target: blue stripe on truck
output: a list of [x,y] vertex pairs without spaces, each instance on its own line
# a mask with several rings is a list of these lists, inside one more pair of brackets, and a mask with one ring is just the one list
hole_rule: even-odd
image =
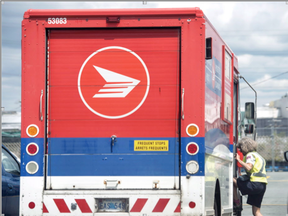
[[[51,176],[173,176],[178,175],[179,166],[178,153],[179,149],[177,139],[175,138],[116,138],[116,141],[112,147],[111,138],[51,138],[49,141],[49,156],[48,175]],[[169,144],[169,151],[134,151],[134,140],[168,140]]]
[[[44,138],[21,138],[21,176],[43,176],[44,174]],[[39,148],[39,150],[37,154],[33,156],[31,156],[26,152],[26,148],[29,143],[30,143],[33,142],[37,144]],[[35,161],[38,165],[38,170],[35,174],[31,175],[32,174],[27,173],[26,168],[27,163],[31,161]]]
[[[205,139],[202,137],[182,137],[181,140],[181,176],[185,176],[189,175],[194,176],[204,176],[205,172]],[[199,165],[199,170],[198,172],[194,174],[190,174],[187,172],[186,167],[187,162],[192,161],[190,160],[197,161]],[[195,155],[189,155],[186,150],[186,146],[191,142],[194,142],[198,144],[199,148],[199,152]]]
[[49,149],[49,154],[109,154],[113,153],[113,154],[117,153],[124,154],[146,154],[148,151],[134,151],[134,140],[169,140],[169,151],[157,151],[152,153],[167,154],[171,154],[178,153],[179,149],[179,144],[177,138],[136,138],[132,137],[130,138],[116,138],[116,141],[112,147],[111,142],[111,138],[50,138],[48,143]]
[[174,171],[178,165],[178,163],[175,164],[175,155],[169,154],[159,155],[155,154],[153,155],[147,154],[145,155],[52,155],[50,158],[50,167],[48,174],[50,176],[174,176],[179,174]]
[[[47,172],[48,176],[179,176],[179,143],[176,138],[118,138],[111,151],[111,138],[53,138],[48,141],[49,150],[48,155],[48,167]],[[44,176],[44,138],[22,138],[21,171],[21,176]],[[199,164],[199,172],[193,176],[204,176],[205,155],[204,138],[181,138],[182,142],[181,150],[182,154],[181,159],[181,175],[185,176],[188,174],[186,170],[186,163],[190,160],[196,160]],[[134,140],[169,140],[169,151],[134,151]],[[191,156],[186,153],[186,144],[192,141],[198,143],[200,149],[197,155]],[[35,156],[29,156],[26,152],[26,145],[33,141],[39,144],[39,153]],[[37,173],[33,175],[28,174],[25,168],[26,164],[31,160],[36,161],[39,165],[39,169]]]

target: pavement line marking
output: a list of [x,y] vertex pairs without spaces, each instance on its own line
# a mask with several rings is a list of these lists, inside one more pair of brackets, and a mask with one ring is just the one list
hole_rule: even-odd
[[[287,206],[287,204],[261,204],[261,206]],[[243,204],[243,206],[252,206],[248,204],[247,204]]]

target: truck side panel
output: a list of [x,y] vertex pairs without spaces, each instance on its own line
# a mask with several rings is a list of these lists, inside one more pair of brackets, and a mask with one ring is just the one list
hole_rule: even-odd
[[[233,198],[232,186],[233,154],[233,124],[234,124],[231,111],[233,110],[233,88],[234,84],[233,61],[233,54],[229,48],[208,20],[206,21],[206,38],[211,38],[212,48],[212,58],[205,61],[205,77],[206,81],[205,92],[205,163],[205,204],[206,213],[214,211],[215,201],[222,208],[225,213],[233,213],[232,196]],[[224,113],[224,107],[225,103],[224,96],[227,101],[227,95],[229,95],[231,99],[229,108],[230,110]],[[220,188],[220,198],[208,195],[217,191],[217,188]],[[227,73],[229,73],[231,80],[227,79]],[[226,58],[230,56],[230,63]],[[226,52],[230,54],[225,56]]]

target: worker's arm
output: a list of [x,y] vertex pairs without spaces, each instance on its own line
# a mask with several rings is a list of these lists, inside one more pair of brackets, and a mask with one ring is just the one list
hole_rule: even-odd
[[241,160],[239,155],[236,153],[235,158],[244,168],[244,169],[248,171],[248,172],[252,170],[253,166],[251,163],[246,163]]

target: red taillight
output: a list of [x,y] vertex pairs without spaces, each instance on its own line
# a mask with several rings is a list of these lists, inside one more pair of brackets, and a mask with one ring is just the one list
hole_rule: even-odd
[[188,144],[186,147],[186,150],[188,154],[193,155],[197,154],[199,150],[199,146],[195,143],[193,142],[191,142],[189,143]]
[[26,150],[27,153],[32,156],[37,154],[39,149],[37,144],[35,143],[31,143],[27,145]]
[[34,202],[30,202],[28,205],[30,209],[34,209],[35,207],[35,203]]
[[191,208],[195,208],[196,207],[196,203],[191,201],[189,204],[190,209]]

